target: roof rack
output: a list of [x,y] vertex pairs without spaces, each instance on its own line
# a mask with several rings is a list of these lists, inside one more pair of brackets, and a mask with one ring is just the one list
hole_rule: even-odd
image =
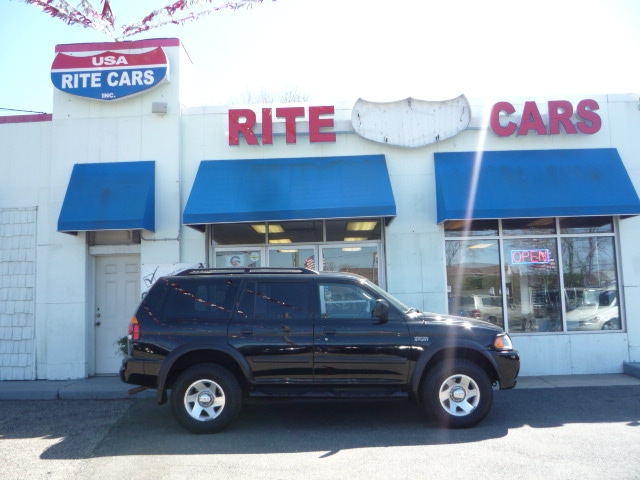
[[224,268],[198,268],[188,269],[177,273],[178,276],[201,275],[212,275],[235,274],[318,274],[318,271],[300,267],[226,267]]

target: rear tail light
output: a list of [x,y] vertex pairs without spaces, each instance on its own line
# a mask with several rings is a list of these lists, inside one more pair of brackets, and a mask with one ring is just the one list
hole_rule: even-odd
[[133,341],[135,341],[139,340],[140,336],[140,331],[138,322],[136,317],[134,316],[133,315],[130,322],[128,327],[128,331],[129,339]]

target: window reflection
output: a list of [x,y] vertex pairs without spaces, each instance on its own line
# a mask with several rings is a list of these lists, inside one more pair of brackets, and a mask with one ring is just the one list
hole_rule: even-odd
[[561,233],[568,233],[572,234],[583,233],[609,233],[613,232],[613,223],[611,217],[579,217],[575,218],[571,217],[572,218],[560,218],[560,225]]
[[355,241],[381,241],[384,218],[351,218],[350,219],[328,220],[309,220],[239,223],[219,224],[211,225],[212,246],[278,243],[314,243],[326,241],[336,242]]
[[377,247],[373,246],[363,246],[355,245],[352,247],[348,246],[340,247],[322,247],[323,270],[327,271],[346,272],[356,273],[368,279],[375,284],[379,284],[378,271],[378,256]]
[[567,330],[620,330],[621,326],[618,301],[616,262],[612,237],[571,237],[562,239],[563,267],[564,275]]
[[314,248],[282,248],[284,249],[269,250],[269,267],[297,267],[315,269],[314,252]]
[[360,318],[370,321],[372,317],[372,312],[375,306],[375,298],[367,291],[356,285],[323,282],[319,284],[321,314],[323,318],[335,317],[336,318]]
[[503,327],[504,323],[503,314],[503,299],[501,293],[498,240],[473,240],[459,241],[446,241],[447,278],[449,294],[449,314],[482,319]]
[[496,236],[498,233],[498,220],[453,220],[444,222],[444,226],[447,237],[476,236]]
[[562,330],[561,309],[561,304],[557,258],[556,238],[531,238],[523,239],[505,240],[503,245],[505,262],[504,270],[510,308],[507,321],[509,330],[526,332],[531,331],[546,332]]
[[529,219],[506,219],[502,220],[503,235],[537,235],[554,234],[556,231],[555,218],[531,218]]
[[339,242],[350,241],[357,241],[380,240],[381,236],[382,223],[380,219],[366,219],[352,219],[326,220],[326,240]]
[[[445,243],[449,313],[486,320],[502,326],[511,333],[528,332],[595,331],[622,330],[613,217],[506,219],[490,221],[445,221],[445,233],[448,238]],[[495,230],[491,230],[491,222],[495,222]],[[558,264],[561,253],[562,265]]]

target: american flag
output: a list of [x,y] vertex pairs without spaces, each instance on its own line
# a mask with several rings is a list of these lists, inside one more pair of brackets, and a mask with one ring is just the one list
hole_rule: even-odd
[[[304,268],[310,269],[312,270],[316,270],[315,265],[315,256],[313,255],[309,257],[304,261]],[[324,259],[323,257],[323,271],[325,267]]]
[[304,268],[315,270],[315,258],[313,255],[309,257],[304,261]]

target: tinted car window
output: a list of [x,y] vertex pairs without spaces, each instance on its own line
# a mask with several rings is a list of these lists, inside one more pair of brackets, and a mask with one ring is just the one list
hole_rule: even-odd
[[192,319],[205,320],[212,320],[229,319],[233,309],[233,302],[237,288],[236,284],[231,280],[219,279],[187,279],[176,281],[169,281],[164,311],[166,320]]
[[323,318],[332,317],[359,318],[371,319],[371,312],[375,306],[375,298],[367,291],[357,285],[338,283],[321,283],[319,287],[321,314]]
[[309,284],[305,282],[247,282],[241,296],[238,314],[245,317],[260,319],[309,318]]

